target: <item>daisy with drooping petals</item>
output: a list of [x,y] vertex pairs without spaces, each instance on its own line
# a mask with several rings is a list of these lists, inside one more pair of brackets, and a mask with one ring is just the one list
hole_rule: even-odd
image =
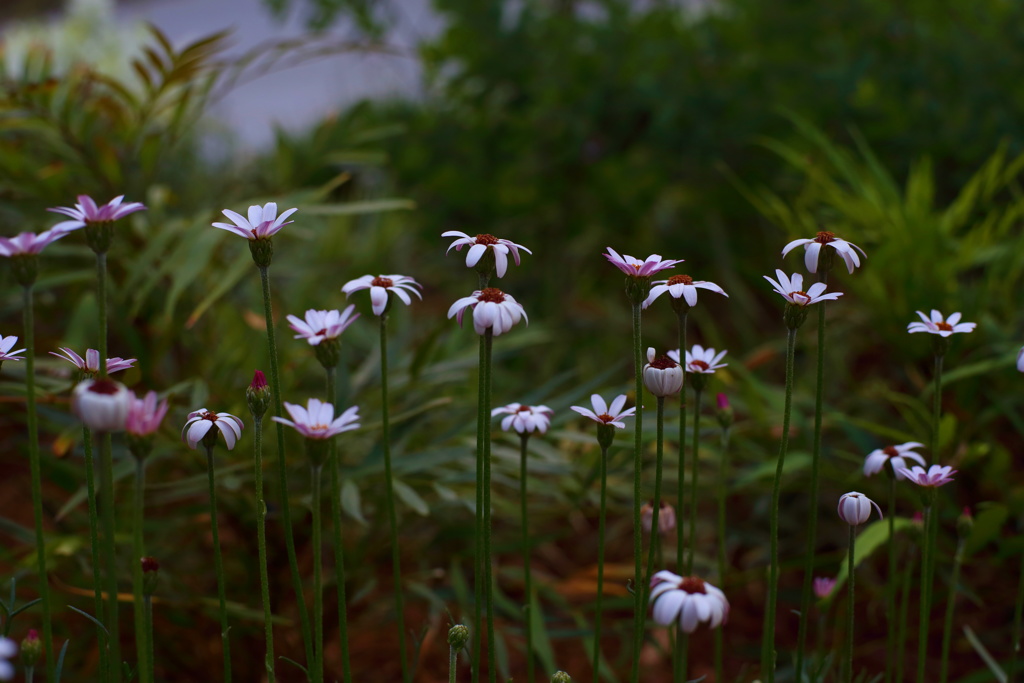
[[627,399],[626,394],[620,394],[609,405],[598,393],[591,396],[593,410],[577,406],[571,406],[572,410],[600,424],[607,424],[621,429],[625,428],[624,418],[635,416],[636,406],[623,410]]
[[126,418],[132,393],[121,383],[104,378],[102,379],[88,379],[78,384],[72,392],[71,406],[73,411],[91,431],[102,433],[118,432],[124,430]]
[[388,310],[390,301],[389,293],[393,293],[407,306],[411,304],[410,293],[421,299],[423,298],[417,288],[423,289],[412,277],[392,274],[375,276],[365,275],[350,281],[343,286],[341,291],[349,297],[353,292],[369,288],[372,307],[374,315],[380,316]]
[[277,212],[277,204],[272,201],[263,206],[253,205],[248,208],[248,218],[244,217],[230,209],[226,209],[221,212],[233,222],[231,224],[215,222],[211,226],[231,232],[252,241],[268,239],[278,232],[286,225],[292,223],[286,219],[298,210],[294,207],[285,211],[278,217]]
[[360,315],[354,312],[355,305],[349,305],[342,313],[337,310],[322,310],[310,309],[305,312],[305,321],[293,315],[288,315],[289,326],[296,332],[295,339],[305,339],[310,346],[317,346],[324,341],[338,338]]
[[490,328],[494,337],[498,336],[508,331],[522,319],[529,321],[524,309],[512,296],[498,289],[490,288],[474,291],[472,295],[458,299],[449,309],[447,316],[450,320],[454,315],[461,326],[464,313],[468,307],[472,311],[474,330],[481,336]]
[[689,275],[682,274],[673,276],[665,280],[655,281],[649,295],[642,303],[642,308],[646,309],[660,296],[666,292],[675,300],[682,299],[688,307],[696,306],[698,299],[698,288],[714,292],[729,297],[722,288],[713,282],[705,281],[696,281]]
[[68,234],[68,230],[60,230],[54,228],[38,234],[30,232],[23,232],[11,238],[0,237],[0,256],[11,257],[40,253],[46,246]]
[[852,526],[857,526],[864,523],[869,519],[872,507],[877,511],[880,518],[883,517],[880,507],[873,501],[862,493],[856,492],[849,492],[840,497],[838,505],[838,514],[841,520]]
[[647,389],[655,396],[661,398],[679,393],[683,384],[683,370],[675,359],[671,358],[671,352],[666,356],[657,357],[654,347],[648,347],[647,352],[648,363],[643,366],[643,382]]
[[683,577],[663,569],[652,576],[650,598],[652,606],[652,615],[656,623],[667,627],[676,623],[682,631],[689,634],[695,631],[699,623],[706,622],[710,628],[717,628],[728,619],[729,603],[722,591],[696,576]]
[[228,450],[232,450],[235,444],[240,437],[244,425],[241,419],[226,412],[216,413],[201,408],[188,414],[187,421],[182,431],[182,438],[191,449],[196,449],[198,443],[207,439],[211,433],[215,439],[216,432],[210,432],[214,426],[223,435]]
[[334,418],[334,405],[315,398],[309,398],[306,409],[300,405],[292,404],[285,402],[284,406],[292,419],[290,420],[277,416],[271,418],[275,421],[291,427],[308,439],[325,440],[343,432],[359,428],[358,406],[350,407],[339,416]]
[[19,361],[23,359],[17,355],[23,353],[26,349],[21,349],[12,351],[13,346],[17,343],[18,336],[13,336],[4,337],[0,334],[0,365],[4,361],[10,360],[15,361]]
[[915,466],[910,469],[902,468],[899,470],[901,474],[913,483],[919,486],[929,488],[937,488],[953,481],[952,475],[958,472],[950,466],[940,466],[934,463],[926,471],[923,467]]
[[503,414],[507,416],[501,420],[501,427],[503,431],[513,430],[520,434],[528,434],[535,431],[541,434],[545,434],[550,425],[550,420],[553,415],[553,411],[545,405],[532,406],[518,403],[514,403],[491,410],[492,417]]
[[824,293],[827,288],[827,284],[819,282],[812,284],[807,290],[803,292],[803,275],[795,272],[790,278],[780,269],[776,269],[776,280],[768,276],[762,276],[772,285],[774,290],[791,304],[802,307],[828,300],[836,300],[843,294],[839,292]]
[[516,265],[520,265],[520,258],[519,249],[531,254],[532,250],[506,239],[501,239],[489,234],[480,234],[472,236],[460,231],[451,230],[442,233],[442,237],[458,237],[448,248],[447,253],[454,247],[458,252],[465,246],[469,247],[466,260],[467,267],[472,268],[477,266],[488,252],[493,256],[495,272],[498,278],[503,277],[507,269],[508,261],[508,254],[511,253]]
[[819,231],[813,239],[798,239],[790,242],[782,249],[782,256],[786,255],[792,250],[799,246],[803,246],[805,250],[805,266],[810,273],[816,273],[819,267],[824,266],[826,271],[831,264],[831,255],[825,247],[831,247],[843,260],[847,267],[850,274],[854,272],[855,268],[860,266],[860,260],[857,251],[866,258],[864,251],[856,245],[836,237],[834,233],[827,231]]
[[146,208],[142,203],[136,202],[123,203],[124,195],[117,196],[104,205],[97,205],[93,199],[86,195],[79,195],[74,207],[59,207],[47,208],[48,211],[64,215],[72,219],[58,223],[51,229],[61,231],[65,233],[85,227],[89,224],[109,223]]
[[[69,361],[87,376],[95,376],[99,371],[99,352],[94,349],[87,349],[86,355],[84,359],[71,349],[67,347],[58,347],[61,353],[50,351],[50,355]],[[131,368],[137,359],[123,359],[119,357],[107,359],[106,369],[109,374]]]
[[155,391],[148,391],[144,398],[138,398],[132,391],[125,423],[125,430],[129,435],[142,436],[149,436],[157,431],[168,410],[168,402],[165,398],[162,402]]
[[684,261],[681,259],[675,260],[669,259],[663,260],[659,254],[652,254],[643,261],[629,255],[621,255],[608,246],[608,253],[603,254],[608,261],[626,275],[635,278],[648,278],[663,270],[671,268]]
[[909,324],[907,329],[909,333],[926,332],[944,337],[948,337],[955,333],[969,333],[974,331],[977,323],[969,322],[960,323],[962,313],[956,312],[944,319],[940,311],[932,308],[930,318],[920,311],[916,311],[922,322],[913,322]]
[[879,472],[889,463],[897,479],[902,480],[906,477],[900,472],[908,466],[907,459],[913,460],[922,466],[926,465],[925,459],[914,451],[918,448],[924,448],[924,444],[917,442],[908,442],[898,445],[891,445],[881,449],[876,449],[867,455],[864,463],[863,470],[865,476],[870,476]]

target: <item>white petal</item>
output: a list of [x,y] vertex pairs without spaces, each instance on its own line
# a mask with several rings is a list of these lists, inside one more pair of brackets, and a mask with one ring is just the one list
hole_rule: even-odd
[[685,592],[677,589],[666,592],[658,597],[653,606],[652,615],[656,623],[663,626],[669,626],[673,624],[678,617],[681,608],[686,598]]

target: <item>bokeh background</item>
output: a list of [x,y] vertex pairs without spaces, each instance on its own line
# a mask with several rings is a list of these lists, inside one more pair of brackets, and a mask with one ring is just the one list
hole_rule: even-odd
[[[176,440],[186,412],[203,405],[247,416],[243,391],[256,368],[268,368],[257,274],[242,241],[208,226],[223,209],[270,201],[301,210],[275,241],[274,284],[277,315],[344,306],[341,284],[364,273],[406,273],[424,283],[424,302],[393,314],[393,408],[409,627],[420,644],[420,681],[445,680],[447,626],[465,617],[471,600],[475,336],[444,318],[450,302],[471,292],[477,280],[439,234],[450,229],[508,237],[534,250],[499,283],[527,307],[531,323],[498,340],[494,403],[543,402],[557,411],[551,434],[534,440],[530,483],[535,575],[545,616],[541,662],[582,680],[591,675],[584,641],[595,583],[597,504],[594,434],[567,407],[631,388],[629,312],[620,277],[600,256],[603,249],[687,259],[678,271],[721,284],[730,297],[704,296],[691,316],[690,339],[731,352],[709,391],[725,391],[737,412],[728,476],[731,621],[726,628],[727,680],[750,681],[758,660],[771,477],[781,415],[784,332],[779,301],[761,277],[779,267],[802,271],[798,257],[780,258],[784,243],[826,228],[863,247],[869,256],[861,271],[832,277],[844,300],[829,309],[823,496],[806,498],[813,394],[813,332],[801,333],[792,450],[783,501],[780,647],[793,648],[806,515],[821,514],[819,574],[835,574],[844,555],[845,532],[833,513],[838,494],[855,489],[884,500],[884,482],[859,475],[864,454],[888,443],[928,439],[930,344],[905,332],[917,309],[959,310],[979,328],[955,340],[947,362],[941,459],[961,472],[946,489],[937,594],[945,605],[958,512],[969,504],[977,519],[960,585],[952,680],[995,681],[980,649],[1006,664],[1021,551],[1021,377],[1012,366],[1024,337],[1022,230],[1024,5],[1006,0],[835,0],[831,2],[728,0],[158,0],[12,1],[0,6],[0,234],[43,229],[57,220],[43,210],[88,193],[102,201],[120,193],[150,208],[123,222],[110,258],[114,288],[111,354],[140,359],[123,382],[168,393],[174,405],[148,469],[146,548],[164,563],[157,619],[158,679],[205,681],[220,659],[202,460]],[[90,591],[80,432],[67,407],[70,365],[44,355],[47,348],[96,346],[92,254],[74,236],[47,248],[37,292],[49,545],[57,603],[88,608]],[[343,443],[345,530],[357,681],[398,679],[383,505],[375,333],[366,300],[355,300],[367,318],[346,332],[337,401],[361,406],[365,427]],[[23,367],[7,362],[0,377],[0,577],[18,577],[19,600],[31,598],[35,580],[23,419]],[[236,652],[258,652],[262,643],[248,437],[221,461],[221,531],[230,579]],[[496,504],[501,674],[523,679],[517,442],[496,433]],[[612,604],[604,651],[614,672],[628,668],[631,555],[631,452],[624,436],[613,453],[609,548]],[[857,664],[871,676],[885,668],[884,556],[866,557],[859,584]],[[66,610],[56,624],[57,638],[70,640],[66,681],[92,681],[97,657],[90,623]],[[287,401],[300,402],[322,390],[318,366],[305,344],[291,341],[280,324]],[[271,556],[279,655],[302,658],[284,552]],[[306,475],[296,438],[291,481],[301,565],[310,569]],[[660,300],[645,316],[645,345],[675,348],[675,314]],[[20,294],[6,267],[0,269],[0,330],[20,336]],[[713,501],[702,501],[698,569],[714,574]],[[663,633],[655,632],[644,654],[645,681],[668,680]],[[716,473],[718,430],[708,416],[702,449],[705,482]],[[238,680],[259,680],[259,657],[237,661]],[[128,503],[129,460],[121,453],[119,500]],[[29,610],[10,627],[16,638],[34,624]],[[709,674],[710,660],[694,657],[690,676]],[[911,516],[918,499],[905,490],[900,514]],[[336,631],[330,631],[329,665],[339,667]],[[298,671],[280,664],[281,681],[299,680]],[[828,625],[847,609],[840,600],[828,611]],[[271,515],[271,546],[284,544]]]

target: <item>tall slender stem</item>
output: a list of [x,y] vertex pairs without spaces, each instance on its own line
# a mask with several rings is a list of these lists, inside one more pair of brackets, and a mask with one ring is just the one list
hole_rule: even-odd
[[107,376],[108,332],[107,291],[107,252],[97,252],[96,257],[97,291],[97,295],[99,326],[99,369],[98,376],[102,378]]
[[934,377],[933,400],[932,431],[931,448],[933,461],[938,462],[940,445],[939,441],[940,435],[941,409],[941,397],[943,362],[943,355],[936,354],[934,360]]
[[694,551],[696,543],[696,526],[698,495],[699,467],[699,446],[701,399],[702,393],[695,383],[695,400],[691,455],[691,471],[689,537],[690,541],[687,553],[686,575],[693,575]]
[[643,602],[646,592],[642,584],[642,541],[641,518],[641,495],[643,451],[642,410],[643,387],[642,370],[641,301],[632,302],[632,315],[635,387],[635,394],[637,405],[634,438],[634,490],[633,513],[634,559],[635,568],[634,581],[634,631],[633,656],[630,679],[631,683],[639,683],[639,661],[644,638],[646,608]]
[[917,682],[924,683],[926,670],[929,634],[932,590],[932,583],[934,571],[934,555],[935,551],[933,529],[937,522],[936,495],[935,488],[928,490],[929,502],[925,509],[924,520],[925,541],[921,571],[918,659]]
[[688,641],[689,635],[682,630],[681,626],[677,626],[676,643],[676,652],[675,659],[676,665],[674,671],[674,683],[683,683],[687,680],[688,664]]
[[945,683],[948,679],[948,669],[954,612],[962,563],[964,552],[965,538],[961,537],[958,543],[954,559],[953,569],[945,613],[942,646],[940,677],[940,683]]
[[894,683],[892,677],[895,667],[895,660],[901,655],[896,649],[897,629],[890,628],[897,623],[896,604],[897,578],[898,571],[897,564],[897,544],[895,536],[896,498],[896,477],[890,465],[889,469],[888,516],[888,579],[886,583],[887,613],[887,622],[890,626],[887,630],[887,640],[886,683]]
[[528,469],[527,465],[529,432],[522,432],[520,436],[521,445],[520,454],[520,504],[524,577],[525,603],[524,609],[526,638],[527,680],[534,681],[534,674],[533,635],[531,610],[532,602],[532,589],[530,553],[530,540],[528,520],[527,493],[527,485]]
[[477,435],[475,472],[476,484],[474,547],[474,615],[472,633],[472,682],[477,683],[480,677],[480,666],[482,646],[485,635],[482,625],[483,616],[485,564],[483,543],[484,507],[484,446],[486,421],[490,417],[484,415],[485,369],[487,362],[487,350],[485,337],[481,334],[479,342]]
[[449,683],[456,683],[457,657],[457,649],[453,646],[449,646]]
[[109,635],[110,651],[110,675],[115,683],[121,679],[121,658],[119,616],[119,602],[116,555],[115,520],[115,503],[112,455],[112,442],[110,433],[100,433],[99,437],[100,445],[100,472],[101,510],[103,530],[103,549],[105,569],[105,587],[107,594],[107,606],[105,612],[108,620],[106,626]]
[[664,397],[657,396],[656,429],[656,463],[654,497],[652,507],[652,519],[646,571],[643,582],[639,587],[644,597],[644,604],[646,605],[650,592],[650,582],[653,570],[655,555],[660,540],[659,525],[664,445]]
[[41,458],[39,449],[37,409],[36,405],[34,367],[35,362],[34,337],[34,315],[32,285],[23,286],[23,316],[24,338],[26,346],[26,417],[29,440],[30,469],[39,589],[43,615],[43,644],[46,655],[46,681],[53,680],[55,664],[54,653],[55,646],[52,633],[52,618],[43,521],[41,474]]
[[399,548],[397,519],[393,488],[393,478],[390,443],[388,381],[387,312],[380,315],[381,390],[382,404],[382,446],[386,481],[385,494],[389,520],[396,619],[398,628],[399,652],[403,683],[409,683],[409,676],[405,638],[403,591]]
[[152,598],[150,595],[144,595],[143,599],[144,609],[145,630],[146,644],[149,660],[153,667],[153,673],[151,680],[155,681],[155,654],[153,632],[153,621]]
[[906,648],[905,650],[908,621],[908,616],[910,609],[910,595],[913,577],[916,554],[912,545],[903,570],[900,587],[901,595],[896,643],[895,682],[899,683],[903,681],[903,672]]
[[[683,375],[684,379],[680,392],[678,454],[677,509],[681,516],[684,509],[685,475],[685,441],[687,418],[687,410],[685,388],[686,371]],[[688,309],[678,315],[678,331],[680,364],[685,365],[685,359],[687,339],[687,325]],[[685,538],[684,533],[685,526],[680,519],[677,528],[676,571],[683,574]]]
[[1024,614],[1024,555],[1022,555],[1021,562],[1021,566],[1014,612],[1012,631],[1011,653],[1009,666],[1007,670],[1007,679],[1008,683],[1014,683],[1016,679],[1016,672],[1018,655],[1020,648],[1020,644],[1022,617]]
[[854,620],[855,616],[855,550],[856,526],[850,524],[849,531],[849,543],[847,576],[848,588],[846,643],[843,666],[845,672],[843,679],[846,683],[852,683],[853,677]]
[[597,590],[595,612],[595,626],[593,650],[593,669],[594,683],[598,683],[600,671],[600,652],[602,628],[603,606],[602,608],[603,596],[606,513],[607,503],[607,463],[608,447],[601,447],[600,473],[600,501],[598,543],[598,561]]
[[[817,506],[819,493],[820,461],[822,446],[822,426],[825,356],[825,301],[818,303],[817,320],[817,354],[815,404],[811,472],[811,488],[809,500],[812,507],[809,511],[807,523],[807,543],[804,561],[804,570],[799,617],[795,680],[802,681],[802,676],[805,653],[807,624],[812,601],[812,591],[814,564],[816,549]],[[823,283],[827,283],[827,271],[822,269],[818,280]]]
[[[98,513],[95,480],[95,465],[93,453],[92,434],[88,427],[83,424],[83,446],[85,461],[90,534],[90,539],[94,597],[94,616],[100,623],[104,623],[104,610],[102,576],[98,524]],[[108,674],[109,658],[109,648],[101,645],[99,649],[99,669],[104,680]]]
[[206,449],[211,528],[218,592],[224,675],[223,679],[225,683],[231,682],[231,661],[229,639],[229,629],[227,616],[225,579],[219,538],[215,478],[213,454],[213,444],[205,444]]
[[772,496],[770,515],[770,562],[768,596],[768,601],[762,647],[761,674],[769,683],[774,683],[776,612],[778,581],[778,523],[782,476],[788,447],[793,388],[793,384],[796,329],[789,329],[788,334],[786,359],[785,398],[782,431]]
[[135,475],[133,503],[133,545],[132,564],[134,624],[138,675],[140,683],[152,683],[153,679],[152,663],[149,658],[149,653],[146,632],[145,607],[143,601],[143,583],[142,558],[144,553],[143,538],[145,462],[141,457],[135,456]]
[[264,496],[262,448],[262,415],[254,415],[254,476],[257,499],[257,528],[261,591],[261,598],[264,616],[265,646],[264,668],[267,674],[269,683],[274,683],[276,678],[273,636],[273,625],[269,586],[269,578],[265,527],[267,509]]
[[484,479],[483,494],[485,585],[488,656],[488,673],[490,683],[495,683],[497,671],[495,663],[496,654],[494,624],[494,599],[491,516],[491,443],[489,422],[491,409],[491,396],[492,344],[493,338],[492,329],[488,328],[484,334],[486,357],[484,381],[484,404],[481,412],[484,428]]
[[[308,611],[305,605],[302,578],[299,572],[294,539],[290,507],[287,474],[287,460],[284,442],[284,425],[275,422],[278,451],[278,477],[280,481],[281,513],[286,547],[293,587],[300,619],[307,665],[313,663],[313,650]],[[279,366],[268,269],[266,266],[258,266],[260,274],[271,369],[271,388],[274,400],[275,414],[284,417]]]
[[[728,450],[730,431],[726,426],[721,432],[720,461],[718,474],[717,509],[717,574],[718,586],[725,589],[726,563],[726,509],[728,465]],[[724,681],[723,668],[723,644],[724,636],[722,628],[717,628],[715,632],[714,643],[715,681]]]
[[[341,533],[342,523],[340,472],[340,464],[336,438],[330,438],[328,446],[328,463],[331,491],[332,539],[335,562],[335,577],[337,588],[337,596],[339,627],[339,636],[341,648],[343,682],[351,683],[352,679],[348,633],[347,609],[346,572],[343,538]],[[336,399],[336,367],[326,368],[326,399],[333,405]]]
[[323,600],[321,510],[322,476],[322,468],[319,464],[311,466],[313,570],[313,615],[314,641],[314,665],[312,671],[312,679],[314,683],[322,683],[324,679],[323,620]]

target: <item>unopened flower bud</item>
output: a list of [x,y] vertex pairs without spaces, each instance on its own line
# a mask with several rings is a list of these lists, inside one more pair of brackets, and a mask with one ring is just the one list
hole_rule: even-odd
[[25,668],[33,667],[37,664],[42,652],[42,643],[36,629],[30,629],[20,645],[20,656],[22,664]]
[[838,514],[841,520],[852,526],[857,526],[866,522],[870,517],[872,506],[878,511],[879,517],[882,517],[882,512],[878,505],[864,494],[857,492],[850,492],[840,497],[838,508]]
[[967,538],[970,534],[974,525],[974,519],[970,507],[965,506],[962,513],[957,520],[957,530],[958,534],[961,539]]
[[271,392],[263,372],[256,369],[252,382],[246,390],[246,396],[249,409],[254,418],[259,419],[265,414],[269,407],[272,399]]
[[464,625],[460,624],[456,624],[449,629],[448,636],[448,642],[451,648],[457,651],[463,650],[469,638],[469,629]]
[[123,384],[107,379],[93,379],[79,383],[73,391],[71,404],[73,411],[91,431],[101,433],[123,431],[133,395]]
[[837,582],[835,578],[821,577],[816,577],[813,581],[813,589],[816,596],[821,600],[827,599],[832,593]]
[[558,671],[553,675],[551,679],[551,683],[571,683],[572,679],[568,674],[563,671]]
[[719,424],[722,429],[729,429],[732,425],[734,421],[734,412],[725,393],[717,393],[717,404],[716,417]]
[[656,357],[654,348],[647,348],[648,363],[643,367],[643,380],[646,388],[656,397],[664,397],[676,394],[681,390],[683,382],[683,370],[680,365],[667,356]]
[[143,575],[143,595],[149,597],[156,593],[157,586],[159,582],[159,572],[160,566],[158,561],[154,557],[146,556],[140,559]]
[[273,242],[268,236],[267,238],[251,239],[248,242],[250,250],[253,260],[258,267],[263,268],[269,267],[272,261],[273,255]]

